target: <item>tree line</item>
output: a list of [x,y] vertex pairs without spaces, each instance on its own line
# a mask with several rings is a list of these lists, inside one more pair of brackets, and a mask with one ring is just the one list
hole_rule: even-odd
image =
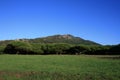
[[63,54],[62,55],[66,54],[75,55],[85,54],[90,55],[120,55],[120,44],[111,46],[109,45],[110,46],[92,45],[82,45],[78,44],[76,45],[65,43],[56,43],[46,44],[42,43],[40,44],[36,43],[32,43],[21,41],[13,41],[8,44],[3,46],[0,46],[0,54],[15,54],[30,55],[44,55],[55,54],[59,55]]

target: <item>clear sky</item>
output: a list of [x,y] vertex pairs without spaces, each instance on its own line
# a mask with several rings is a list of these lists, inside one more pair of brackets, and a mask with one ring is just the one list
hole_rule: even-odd
[[75,36],[78,36],[85,39],[94,41],[104,45],[109,44],[119,44],[120,42],[120,0],[0,0],[0,40],[12,39],[25,38],[34,38],[41,37],[58,34],[71,34]]

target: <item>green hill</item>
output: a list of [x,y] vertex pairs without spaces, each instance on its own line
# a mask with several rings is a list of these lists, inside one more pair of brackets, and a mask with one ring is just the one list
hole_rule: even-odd
[[[23,41],[33,43],[64,43],[73,44],[77,44],[90,45],[101,45],[97,43],[92,41],[83,39],[79,37],[75,37],[75,36],[68,34],[64,34],[66,35],[55,35],[44,37],[32,39],[17,39],[17,41]],[[12,41],[15,41],[13,40],[6,40],[4,41],[0,41],[0,45],[5,45]]]
[[74,44],[78,44],[91,45],[101,45],[95,42],[83,39],[79,37],[76,37],[72,35],[68,34],[65,35],[55,35],[41,38],[30,39],[29,42],[34,43],[65,43]]

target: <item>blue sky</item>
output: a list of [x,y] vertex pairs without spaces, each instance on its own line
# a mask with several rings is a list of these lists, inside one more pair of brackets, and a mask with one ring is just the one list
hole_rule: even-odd
[[120,42],[120,0],[0,0],[0,40],[12,39],[25,38],[34,38],[41,37],[58,34],[71,34],[85,39],[94,41],[104,45],[109,44],[119,44]]

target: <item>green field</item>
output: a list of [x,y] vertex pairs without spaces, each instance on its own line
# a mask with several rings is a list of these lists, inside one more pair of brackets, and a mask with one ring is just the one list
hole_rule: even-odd
[[120,80],[120,59],[107,59],[99,58],[95,56],[87,56],[81,55],[83,56],[71,55],[0,55],[0,80]]

